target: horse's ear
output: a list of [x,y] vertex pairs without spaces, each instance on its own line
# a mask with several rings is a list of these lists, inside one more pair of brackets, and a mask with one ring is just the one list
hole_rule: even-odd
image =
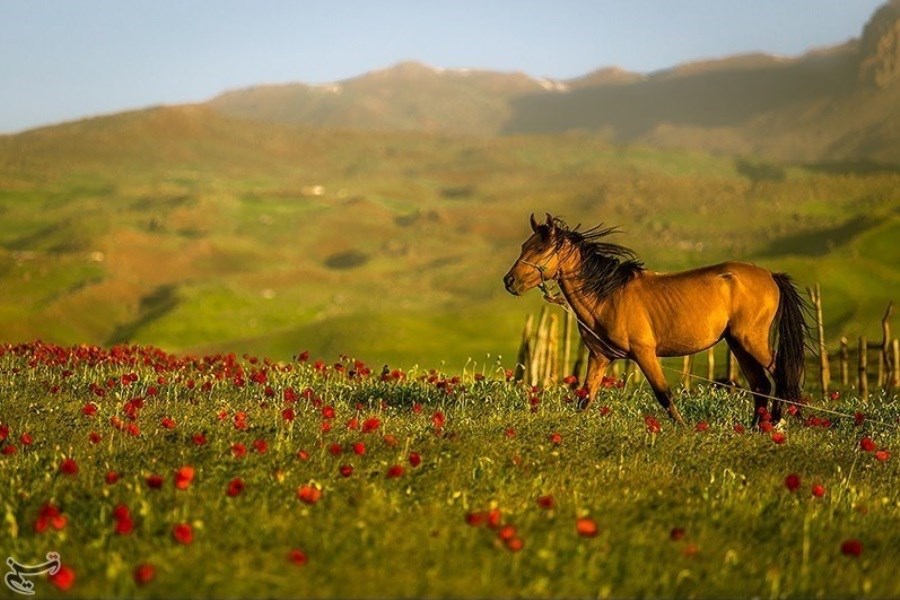
[[533,212],[530,217],[530,224],[533,231],[533,232],[537,232],[538,227],[538,223],[535,219]]
[[555,222],[553,218],[549,213],[545,213],[546,215],[546,224],[547,226],[551,231],[555,229]]

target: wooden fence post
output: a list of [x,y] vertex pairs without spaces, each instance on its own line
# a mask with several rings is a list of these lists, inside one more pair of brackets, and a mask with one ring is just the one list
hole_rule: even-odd
[[890,348],[891,342],[890,321],[893,311],[893,303],[891,300],[888,305],[882,320],[882,329],[881,360],[880,371],[883,371],[880,384],[886,388],[891,387],[894,379]]
[[707,379],[710,381],[715,381],[715,353],[714,351],[715,345],[707,350]]
[[738,366],[736,357],[729,347],[727,354],[728,355],[728,359],[727,380],[729,384],[736,385],[738,382]]
[[682,372],[682,384],[685,389],[689,391],[691,390],[692,379],[691,375],[692,373],[693,359],[693,355],[686,355],[683,357]]
[[842,336],[840,339],[840,363],[841,383],[843,387],[847,387],[849,384],[849,350],[847,338]]
[[550,314],[546,337],[547,339],[546,349],[545,370],[543,374],[542,381],[543,387],[547,387],[558,381],[559,349],[559,320],[557,314]]
[[892,389],[900,389],[900,339],[896,338],[893,341],[893,368]]
[[573,313],[566,311],[565,314],[565,320],[563,336],[562,355],[562,361],[560,375],[563,377],[567,376],[570,372],[569,368],[571,363],[571,340],[574,327],[574,318]]
[[514,377],[516,381],[529,380],[530,378],[529,368],[532,361],[532,350],[531,346],[533,322],[533,315],[529,314],[526,319],[521,342],[517,358]]
[[535,340],[532,346],[533,350],[532,354],[533,358],[529,384],[533,386],[538,385],[542,382],[546,362],[547,328],[548,311],[546,305],[543,305],[539,314],[538,323],[535,332]]
[[861,400],[867,400],[868,396],[867,365],[867,342],[865,336],[860,336],[858,343],[858,350],[859,354],[858,359],[858,390]]
[[825,345],[821,291],[820,286],[817,282],[814,289],[806,288],[814,308],[817,326],[818,350],[820,362],[820,376],[819,381],[821,386],[823,397],[827,392],[830,381],[830,370],[827,350]]

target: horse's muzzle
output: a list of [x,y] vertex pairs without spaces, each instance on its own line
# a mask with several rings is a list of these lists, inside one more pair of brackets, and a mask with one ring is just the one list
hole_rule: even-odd
[[515,285],[515,277],[509,272],[503,279],[506,290],[510,293],[517,296],[519,295]]

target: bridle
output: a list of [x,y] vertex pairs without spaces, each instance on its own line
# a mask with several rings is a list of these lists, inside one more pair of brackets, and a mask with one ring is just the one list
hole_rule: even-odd
[[544,298],[550,302],[562,305],[563,301],[560,295],[555,295],[548,287],[548,283],[553,282],[552,278],[548,279],[545,275],[547,268],[546,264],[540,265],[520,258],[521,263],[534,268],[538,271],[541,281],[537,287],[544,293]]

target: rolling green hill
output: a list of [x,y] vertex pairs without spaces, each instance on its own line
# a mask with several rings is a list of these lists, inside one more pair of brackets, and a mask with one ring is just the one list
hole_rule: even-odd
[[479,137],[347,131],[230,118],[204,105],[153,109],[72,123],[0,138],[0,326],[5,342],[39,338],[62,343],[142,342],[177,351],[246,351],[286,358],[306,348],[327,359],[345,353],[377,363],[461,367],[467,360],[511,362],[525,315],[541,305],[538,292],[522,300],[507,296],[500,281],[528,231],[528,214],[548,211],[588,226],[601,221],[624,227],[620,241],[633,247],[654,270],[670,270],[728,259],[744,259],[793,273],[802,284],[822,283],[829,336],[866,332],[875,338],[881,311],[900,283],[896,239],[900,229],[900,172],[835,164],[793,165],[612,144],[586,134]]

